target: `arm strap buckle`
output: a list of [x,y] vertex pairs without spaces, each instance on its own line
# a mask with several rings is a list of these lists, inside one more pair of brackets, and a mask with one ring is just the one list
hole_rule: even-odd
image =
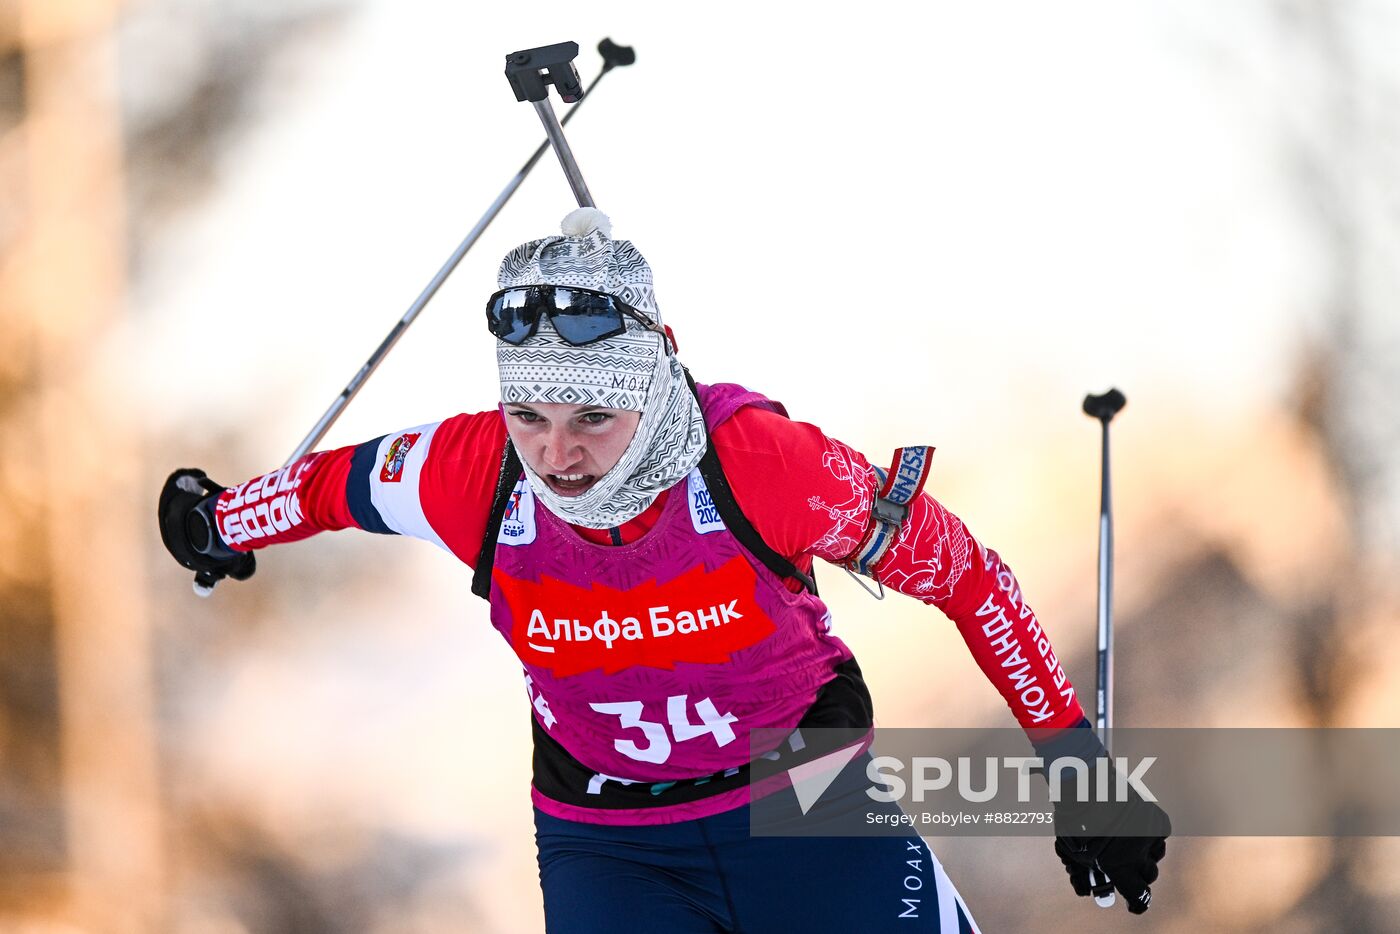
[[897,540],[909,513],[911,502],[921,494],[930,471],[933,446],[904,446],[895,450],[891,468],[887,471],[874,468],[879,485],[872,507],[870,527],[861,543],[846,561],[846,567],[852,572],[874,579],[876,566]]

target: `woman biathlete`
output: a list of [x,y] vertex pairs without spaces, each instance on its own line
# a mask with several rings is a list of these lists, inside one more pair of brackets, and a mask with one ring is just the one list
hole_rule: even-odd
[[[1099,749],[1062,666],[1009,568],[940,503],[921,492],[931,448],[902,448],[888,473],[812,425],[790,420],[781,405],[735,384],[695,385],[681,365],[655,302],[651,270],[631,242],[611,239],[607,217],[586,207],[566,217],[562,235],[526,243],[505,256],[487,314],[499,364],[501,406],[321,453],[226,490],[195,469],[172,473],[159,501],[162,537],[176,559],[210,579],[250,577],[256,549],[346,527],[427,539],[475,569],[475,591],[489,597],[492,622],[520,658],[530,700],[534,749],[532,793],[546,918],[549,931],[973,931],[971,915],[921,837],[791,837],[750,835],[750,733],[806,727],[871,727],[871,701],[852,653],[838,637],[810,579],[814,557],[848,568],[937,608],[954,621],[978,664],[1040,747]],[[1155,837],[1061,836],[1055,844],[1078,895],[1090,894],[1090,869],[1106,871],[1135,913],[1146,909],[1169,827],[1162,813]]]

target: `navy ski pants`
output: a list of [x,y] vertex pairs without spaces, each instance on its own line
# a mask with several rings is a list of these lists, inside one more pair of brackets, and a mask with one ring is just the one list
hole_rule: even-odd
[[978,928],[926,842],[919,837],[770,837],[750,835],[748,806],[705,818],[657,826],[604,826],[564,820],[535,810],[536,836],[547,927],[549,934],[602,934],[606,932],[688,934],[723,932],[936,932],[943,934],[974,934]]

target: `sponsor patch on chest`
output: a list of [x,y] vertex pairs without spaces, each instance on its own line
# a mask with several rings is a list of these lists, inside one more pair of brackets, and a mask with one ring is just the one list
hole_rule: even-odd
[[725,525],[716,508],[701,473],[698,468],[692,470],[688,476],[687,491],[689,511],[695,531],[701,534],[706,534],[726,529]]
[[516,652],[523,662],[549,670],[557,678],[600,669],[607,675],[636,665],[671,670],[677,662],[724,664],[737,652],[756,644],[775,632],[775,624],[760,608],[755,597],[757,580],[755,569],[741,556],[735,556],[711,573],[699,566],[662,585],[651,580],[625,591],[599,584],[583,587],[544,576],[537,582],[515,579],[497,568],[493,576],[503,592],[513,620],[510,638]]

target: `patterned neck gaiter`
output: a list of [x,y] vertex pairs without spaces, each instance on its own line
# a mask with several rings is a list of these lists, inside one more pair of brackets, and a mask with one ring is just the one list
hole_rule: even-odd
[[[556,515],[571,524],[597,529],[616,527],[644,512],[661,493],[685,477],[699,462],[706,449],[706,433],[700,408],[678,360],[667,353],[659,335],[639,330],[580,348],[566,344],[545,321],[535,336],[519,347],[499,342],[497,352],[503,402],[553,402],[641,411],[641,418],[633,438],[620,461],[581,496],[558,496],[526,462],[523,466],[536,496]],[[646,374],[638,372],[640,345],[651,344]],[[639,389],[621,390],[610,388],[614,374]]]

